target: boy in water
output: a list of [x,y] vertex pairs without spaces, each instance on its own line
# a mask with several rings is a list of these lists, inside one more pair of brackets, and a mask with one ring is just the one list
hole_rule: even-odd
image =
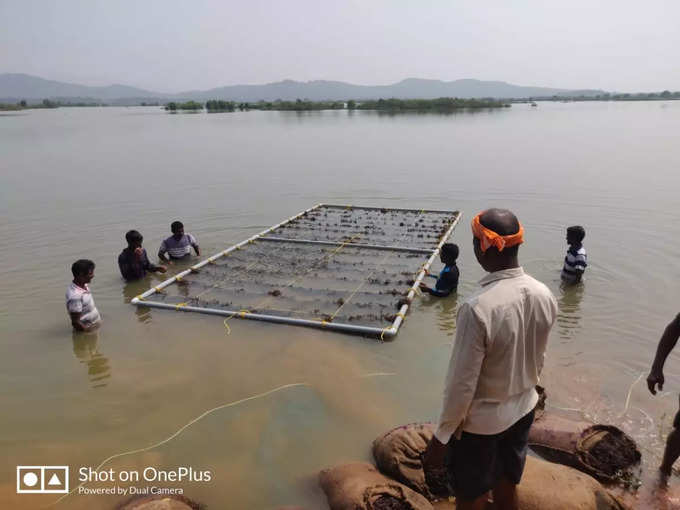
[[67,289],[66,294],[66,307],[71,319],[72,327],[77,331],[87,332],[92,331],[98,328],[101,321],[101,317],[96,307],[88,285],[92,280],[94,276],[95,263],[90,260],[84,259],[80,259],[73,263],[71,268],[74,279]]
[[143,237],[137,230],[131,230],[126,233],[125,237],[128,245],[121,253],[118,258],[118,262],[121,274],[125,280],[130,281],[140,279],[146,276],[146,271],[166,273],[166,266],[156,266],[149,261],[146,251],[142,246]]
[[431,295],[439,297],[446,297],[458,288],[459,272],[456,263],[459,253],[459,249],[457,245],[452,243],[445,243],[442,247],[440,255],[441,261],[445,266],[440,273],[438,277],[427,273],[428,276],[437,280],[434,289],[421,282],[419,287],[424,291],[429,292]]
[[561,275],[562,280],[566,283],[576,283],[580,282],[583,274],[587,265],[587,258],[586,251],[582,244],[586,232],[582,226],[569,226],[567,230],[566,240],[569,245],[564,261],[564,265]]
[[[165,262],[171,263],[170,259],[182,259],[190,256],[192,246],[197,256],[200,256],[200,249],[197,240],[192,234],[184,232],[184,225],[179,221],[174,221],[171,225],[171,231],[173,235],[163,240],[159,249],[158,254],[159,259]],[[166,253],[168,254],[169,258],[166,258]]]

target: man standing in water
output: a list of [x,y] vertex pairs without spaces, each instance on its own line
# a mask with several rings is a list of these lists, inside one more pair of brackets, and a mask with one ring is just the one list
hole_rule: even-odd
[[[680,314],[678,314],[673,321],[668,324],[659,342],[653,364],[649,375],[647,378],[647,384],[650,392],[656,396],[656,385],[661,392],[664,382],[663,367],[667,357],[676,345],[680,336]],[[668,478],[671,473],[672,466],[680,455],[680,411],[678,411],[673,422],[673,430],[669,433],[660,470],[664,478]]]
[[155,272],[166,273],[166,267],[161,265],[158,266],[151,263],[148,258],[146,251],[142,246],[143,237],[137,230],[131,230],[126,233],[125,237],[128,245],[120,254],[118,258],[119,267],[121,274],[126,281],[131,281],[140,279],[145,277],[147,272]]
[[88,285],[94,277],[95,262],[87,259],[80,259],[73,263],[71,268],[73,279],[66,292],[66,307],[70,317],[73,328],[77,331],[86,332],[94,331],[99,327],[101,320],[100,315],[96,307]]
[[479,281],[481,288],[462,304],[458,313],[456,337],[446,377],[442,409],[437,429],[426,450],[423,465],[426,473],[435,473],[445,466],[455,490],[458,510],[485,509],[489,491],[493,491],[495,508],[506,510],[517,509],[516,485],[520,482],[526,458],[529,429],[533,421],[533,410],[539,398],[535,390],[543,364],[548,335],[557,315],[557,302],[548,288],[524,272],[518,261],[518,249],[523,240],[523,228],[511,210],[489,209],[476,216],[472,222],[474,252],[479,263],[489,274]]

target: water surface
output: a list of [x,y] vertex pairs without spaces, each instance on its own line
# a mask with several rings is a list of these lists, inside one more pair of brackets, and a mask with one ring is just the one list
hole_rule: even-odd
[[[167,470],[183,465],[214,472],[213,483],[183,483],[186,494],[215,508],[274,508],[288,503],[323,509],[326,502],[316,484],[317,470],[345,461],[370,459],[370,442],[380,433],[405,422],[435,419],[455,325],[456,306],[473,291],[482,274],[473,257],[468,221],[479,210],[492,206],[512,208],[524,224],[527,240],[520,253],[525,269],[550,287],[560,302],[560,316],[551,336],[544,376],[551,404],[620,426],[638,440],[647,467],[657,465],[675,411],[680,383],[680,359],[673,353],[667,363],[665,392],[653,399],[638,376],[648,370],[659,336],[678,308],[680,212],[678,208],[680,107],[678,102],[522,104],[498,111],[444,115],[380,115],[373,112],[263,112],[169,115],[157,108],[67,108],[0,115],[0,231],[5,248],[0,274],[0,392],[3,465],[0,471],[0,506],[21,509],[51,502],[57,498],[15,495],[15,465],[95,466],[111,455],[156,444],[207,410],[293,383],[304,383],[211,413],[171,441],[151,450],[113,460],[107,466],[119,470],[151,466]],[[162,279],[124,284],[115,261],[130,227],[142,231],[149,254],[154,255],[172,220],[181,219],[208,256],[318,202],[345,204],[461,210],[465,216],[452,239],[461,245],[461,283],[457,298],[419,298],[395,341],[388,343],[340,334],[245,321],[231,321],[229,336],[220,318],[133,308],[128,300]],[[85,256],[98,263],[92,289],[105,324],[96,335],[72,334],[63,303],[72,261]],[[561,288],[558,275],[565,252],[565,226],[584,224],[590,264],[582,286]],[[107,509],[120,500],[115,497],[71,496],[55,508]]]

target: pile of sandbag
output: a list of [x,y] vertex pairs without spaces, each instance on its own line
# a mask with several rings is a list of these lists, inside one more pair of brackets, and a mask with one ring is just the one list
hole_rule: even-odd
[[[436,508],[455,508],[455,503],[447,501],[443,492],[449,488],[438,476],[426,476],[422,467],[422,457],[426,447],[433,434],[433,425],[425,423],[407,425],[388,431],[373,442],[373,453],[379,472],[369,464],[364,463],[339,466],[322,472],[320,478],[321,485],[327,496],[331,510],[416,510],[433,508],[428,499],[443,498]],[[524,475],[518,488],[519,510],[533,510],[557,508],[564,510],[624,510],[624,506],[595,479],[569,467],[551,463],[528,456]]]

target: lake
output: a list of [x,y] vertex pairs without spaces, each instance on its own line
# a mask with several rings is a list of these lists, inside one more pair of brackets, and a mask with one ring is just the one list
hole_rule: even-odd
[[[548,404],[573,415],[618,425],[638,441],[646,473],[658,465],[680,392],[680,357],[674,352],[667,361],[665,392],[652,398],[644,382],[661,332],[678,311],[680,212],[677,195],[680,186],[680,102],[585,102],[524,104],[478,113],[385,115],[374,112],[248,112],[170,115],[156,107],[112,108],[65,108],[0,114],[0,232],[6,252],[0,270],[0,395],[3,468],[0,472],[0,508],[33,508],[54,502],[59,495],[16,495],[15,465],[70,465],[72,489],[78,484],[78,467],[96,467],[109,456],[154,446],[207,411],[288,385],[303,383],[211,412],[156,448],[112,459],[100,469],[141,470],[148,466],[167,471],[183,466],[212,473],[212,481],[159,485],[183,487],[186,495],[213,508],[274,508],[286,504],[325,509],[325,498],[315,482],[319,470],[345,461],[369,460],[371,442],[378,434],[403,423],[437,419],[458,304],[473,291],[483,274],[473,256],[469,219],[485,207],[507,207],[517,213],[527,233],[519,255],[525,270],[549,286],[560,303],[560,315],[552,333],[542,380],[548,391]],[[199,239],[203,255],[211,255],[319,202],[390,207],[460,210],[464,215],[451,240],[461,245],[458,297],[417,299],[398,335],[392,342],[280,325],[232,319],[230,335],[219,317],[134,308],[129,299],[167,278],[158,274],[128,285],[121,280],[116,261],[128,229],[139,229],[152,259],[175,218]],[[97,265],[91,288],[104,322],[97,335],[73,334],[63,302],[73,260],[90,257]],[[585,226],[589,264],[582,286],[561,288],[559,276],[566,249],[565,228],[573,223]],[[110,509],[124,498],[73,494],[53,508]]]

